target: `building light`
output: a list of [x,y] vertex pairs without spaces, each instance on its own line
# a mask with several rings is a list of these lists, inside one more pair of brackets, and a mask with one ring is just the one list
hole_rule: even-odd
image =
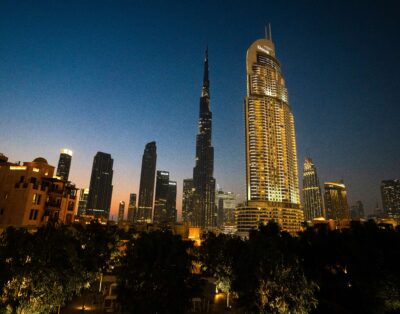
[[38,172],[41,170],[38,168],[33,168],[33,170],[32,168],[33,172]]
[[10,166],[10,170],[25,170],[28,168],[25,166]]
[[72,157],[73,153],[73,151],[69,149],[65,148],[61,149],[60,152],[62,154],[66,154]]

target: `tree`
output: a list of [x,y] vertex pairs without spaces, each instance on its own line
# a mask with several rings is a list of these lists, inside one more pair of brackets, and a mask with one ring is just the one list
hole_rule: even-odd
[[169,231],[156,231],[148,233],[142,233],[137,237],[131,239],[127,246],[126,255],[122,258],[120,267],[118,269],[118,280],[119,290],[118,295],[123,313],[184,313],[188,308],[191,297],[195,289],[195,279],[191,272],[192,262],[192,257],[188,252],[192,246],[192,242],[184,241],[178,236],[174,235]]

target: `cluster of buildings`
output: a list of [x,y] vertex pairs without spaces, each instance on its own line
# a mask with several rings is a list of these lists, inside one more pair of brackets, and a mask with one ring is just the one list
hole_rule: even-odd
[[[309,157],[305,159],[303,177],[303,206],[300,201],[297,154],[294,119],[284,78],[269,28],[266,32],[266,38],[257,40],[248,48],[246,58],[247,93],[244,99],[246,174],[246,198],[244,203],[237,205],[235,194],[217,190],[214,175],[214,149],[212,145],[212,115],[210,103],[210,90],[208,52],[206,48],[204,63],[204,73],[199,106],[198,133],[196,137],[196,148],[195,163],[192,176],[183,181],[182,218],[184,225],[203,230],[214,230],[246,236],[251,229],[257,228],[259,224],[274,220],[280,224],[283,230],[293,233],[301,230],[307,222],[333,221],[344,224],[352,219],[365,219],[363,204],[359,201],[351,207],[348,203],[345,182],[325,182],[322,193],[315,165]],[[89,188],[81,189],[77,200],[77,188],[68,180],[73,151],[62,149],[57,170],[43,158],[36,158],[33,162],[10,163],[5,155],[0,154],[0,226],[39,226],[53,218],[68,223],[78,219],[98,219],[106,222],[109,218],[112,194],[113,160],[110,154],[99,152],[94,157]],[[119,202],[118,222],[172,226],[177,222],[176,198],[177,194],[177,182],[170,180],[170,172],[156,169],[157,153],[156,141],[145,145],[142,161],[139,192],[130,194],[127,215],[125,220],[125,202]],[[381,189],[383,210],[375,213],[378,218],[390,218],[400,220],[400,180],[395,180],[382,181]]]

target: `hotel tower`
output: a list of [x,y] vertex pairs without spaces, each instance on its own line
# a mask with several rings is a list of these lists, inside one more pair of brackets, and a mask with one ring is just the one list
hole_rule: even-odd
[[238,233],[245,236],[250,229],[257,228],[260,223],[266,223],[271,220],[278,222],[282,229],[294,233],[300,230],[303,219],[303,213],[300,206],[297,159],[294,120],[293,114],[288,99],[288,94],[280,64],[276,57],[276,53],[269,26],[266,38],[257,40],[248,48],[246,60],[247,86],[247,95],[244,102],[245,124],[246,168],[246,189],[247,201],[246,205],[237,209],[237,219]]

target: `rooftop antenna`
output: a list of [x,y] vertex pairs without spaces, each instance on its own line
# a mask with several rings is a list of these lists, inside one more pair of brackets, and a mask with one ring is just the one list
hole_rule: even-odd
[[272,35],[271,24],[269,21],[268,26],[268,38],[271,42],[272,40]]
[[268,39],[269,39],[268,36],[268,32],[267,25],[265,25],[265,38]]

